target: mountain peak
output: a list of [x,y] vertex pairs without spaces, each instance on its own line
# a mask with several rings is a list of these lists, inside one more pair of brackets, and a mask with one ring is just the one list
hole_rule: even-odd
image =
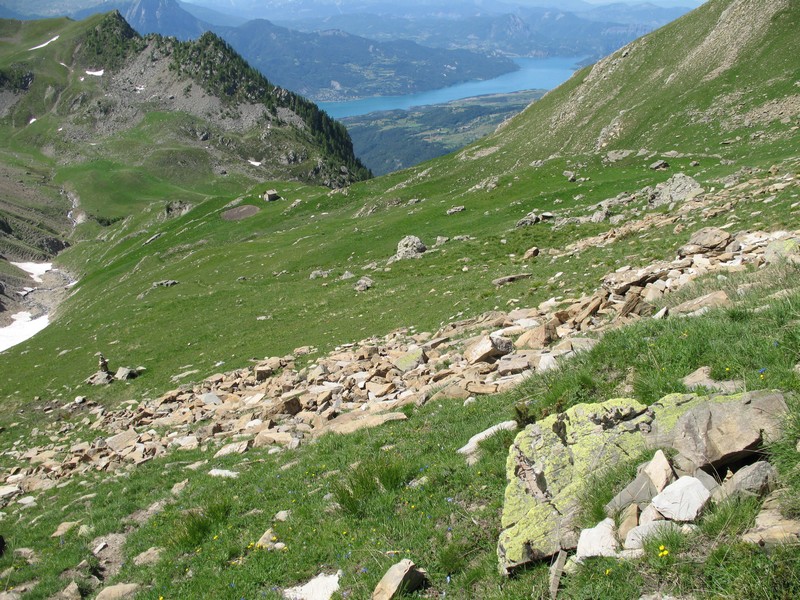
[[156,33],[173,36],[183,40],[196,38],[209,28],[207,25],[182,8],[176,0],[135,0],[125,14],[125,18],[140,34]]

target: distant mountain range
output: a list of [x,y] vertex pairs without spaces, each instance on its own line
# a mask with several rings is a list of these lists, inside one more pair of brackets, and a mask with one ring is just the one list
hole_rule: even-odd
[[95,0],[77,0],[68,4],[60,0],[33,0],[24,7],[20,0],[7,0],[11,10],[50,14],[59,9],[79,19],[114,6],[139,33],[157,33],[183,40],[194,39],[210,29],[230,43],[249,62],[276,83],[319,101],[344,100],[359,97],[408,94],[445,87],[470,80],[494,78],[517,68],[506,56],[576,56],[596,60],[635,38],[679,16],[685,9],[664,9],[652,4],[596,6],[579,0],[566,0],[556,9],[549,0],[543,0],[544,8],[535,6],[536,1],[521,5],[494,3],[489,6],[475,2],[445,3],[409,2],[395,5],[367,0],[348,4],[344,15],[339,4],[325,0],[290,0],[259,3],[248,0],[199,0],[199,5],[170,0],[140,0],[94,4]]
[[[493,78],[518,69],[513,61],[494,52],[489,53],[424,47],[414,42],[397,40],[378,42],[340,31],[301,32],[282,27],[262,19],[252,20],[236,26],[207,23],[185,9],[189,5],[173,0],[136,0],[132,3],[119,4],[119,9],[133,28],[141,34],[156,33],[184,40],[195,39],[206,31],[213,31],[225,40],[251,64],[279,85],[302,94],[316,101],[337,100],[368,96],[408,94],[440,88],[472,80]],[[232,22],[216,13],[202,10],[197,14],[204,14],[219,21]],[[91,8],[75,15],[83,19],[96,9]]]

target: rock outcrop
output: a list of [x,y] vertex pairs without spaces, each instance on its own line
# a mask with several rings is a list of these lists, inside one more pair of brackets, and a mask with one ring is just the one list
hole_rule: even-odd
[[498,548],[501,572],[507,573],[522,565],[577,548],[579,538],[577,523],[579,500],[595,474],[655,447],[671,448],[679,453],[673,461],[675,474],[663,454],[657,455],[606,508],[612,514],[636,504],[643,510],[651,505],[664,517],[677,521],[693,521],[711,497],[709,474],[721,472],[749,457],[751,462],[757,458],[756,452],[763,444],[777,436],[787,407],[781,393],[763,391],[726,396],[669,395],[648,407],[630,399],[614,399],[595,404],[581,404],[528,426],[515,438],[507,462],[507,485]]

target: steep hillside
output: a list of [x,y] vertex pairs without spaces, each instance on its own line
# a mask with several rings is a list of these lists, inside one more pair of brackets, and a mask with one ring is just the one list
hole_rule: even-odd
[[[694,217],[672,233],[637,234],[631,252],[622,244],[592,242],[647,231],[650,211],[665,210],[642,200],[650,187],[681,171],[698,179],[707,191],[776,163],[790,170],[795,156],[797,41],[793,29],[798,7],[782,0],[715,1],[580,73],[490,136],[457,154],[337,192],[295,184],[249,184],[244,194],[230,176],[215,177],[213,160],[184,153],[177,162],[164,160],[175,151],[142,139],[202,132],[190,118],[151,112],[134,131],[109,140],[93,164],[104,166],[118,152],[142,169],[104,176],[80,163],[62,166],[56,182],[78,193],[85,211],[117,225],[99,228],[97,223],[78,228],[75,238],[91,240],[63,254],[62,262],[84,276],[63,311],[73,315],[41,333],[41,348],[80,336],[72,322],[92,327],[97,351],[114,342],[131,363],[150,365],[148,376],[132,383],[131,394],[158,390],[186,365],[208,374],[216,363],[289,352],[300,342],[325,347],[344,339],[413,323],[425,327],[515,301],[540,301],[555,295],[573,295],[592,288],[593,279],[627,262],[667,256],[684,241],[680,230],[701,225]],[[89,353],[68,352],[41,376],[53,383],[65,377],[75,391],[93,362]],[[416,234],[430,247],[440,237],[453,239],[418,263],[396,263],[384,270],[401,237]],[[526,264],[519,260],[532,244],[559,254],[578,251],[582,260],[571,270],[584,275],[567,280],[553,277],[566,269],[555,259]],[[196,190],[203,176],[211,187],[205,196],[143,180],[134,195],[126,188],[147,168],[147,177],[173,175]],[[531,284],[495,289],[490,280],[518,270],[533,269]],[[790,228],[798,217],[788,205],[747,223],[751,225],[778,223]],[[187,99],[180,87],[162,102],[189,109],[204,97],[194,84]],[[28,375],[25,382],[10,382],[5,390],[20,399],[32,395],[43,380]],[[514,228],[530,211],[554,213],[556,225]],[[355,295],[348,279],[332,280],[347,273],[375,278],[375,290]],[[197,205],[189,214],[162,222],[164,207],[175,200]],[[255,214],[242,221],[226,221],[221,216],[235,205],[252,205]],[[1,360],[38,365],[37,353],[7,352]],[[623,111],[617,132],[603,148],[597,137]],[[267,186],[276,187],[285,201],[263,204],[259,198]],[[192,347],[201,340],[215,340],[199,364]],[[127,87],[135,97],[142,66],[137,63]],[[162,279],[183,282],[168,290],[146,291]],[[247,158],[262,160],[255,152],[241,156],[240,172],[251,172]],[[648,168],[660,157],[672,164],[666,171]],[[717,40],[735,39],[738,45],[716,51]],[[221,80],[210,71],[199,69],[213,86]],[[166,340],[154,333],[165,329],[180,332]],[[733,35],[744,21],[753,34]],[[200,65],[187,52],[183,68]],[[226,118],[223,108],[218,126],[242,121]],[[703,111],[725,106],[718,119]],[[672,81],[679,77],[686,81],[679,94]],[[678,36],[686,42],[677,50],[670,41]],[[198,47],[175,45],[175,54]],[[708,222],[726,223],[722,212]],[[331,278],[310,278],[318,270]],[[628,208],[621,198],[637,198]],[[102,392],[119,396],[116,387]],[[87,143],[80,152],[95,152]]]
[[[790,130],[784,126],[772,131],[781,121],[796,116],[798,67],[795,57],[800,40],[790,33],[797,23],[794,3],[787,0],[760,0],[756,2],[708,2],[690,15],[638,40],[579,73],[515,121],[498,136],[500,147],[523,148],[528,156],[543,159],[555,153],[565,154],[647,148],[660,151],[717,152],[722,142],[735,147],[743,131],[758,144],[789,136]],[[488,138],[486,146],[495,142]]]
[[[699,9],[575,77],[487,137],[458,152],[397,173],[336,189],[253,177],[249,168],[203,179],[202,161],[186,151],[172,161],[181,129],[166,110],[146,115],[136,129],[100,135],[105,122],[91,111],[78,120],[61,103],[29,125],[18,102],[4,161],[52,166],[55,184],[78,191],[82,209],[96,218],[80,223],[56,263],[80,277],[45,330],[0,355],[0,482],[4,550],[0,565],[7,593],[34,599],[91,597],[275,599],[297,596],[310,579],[347,598],[370,599],[387,569],[404,558],[427,570],[430,586],[416,597],[515,600],[532,596],[624,600],[657,597],[785,599],[800,595],[800,453],[800,335],[800,177],[797,33],[800,5],[792,0],[711,0]],[[635,552],[573,560],[561,576],[561,549],[573,549],[584,526],[609,530],[646,519],[660,529]],[[646,435],[660,448],[665,484],[680,474],[704,499],[688,519],[654,502],[650,466],[630,484],[654,448],[630,445]],[[137,167],[109,178],[69,155],[40,153],[34,144],[63,123],[72,131],[85,126],[87,155],[97,139],[96,165],[126,158]],[[192,88],[221,89],[231,81],[222,65],[199,58],[197,45],[164,44],[179,63],[160,77],[192,76]],[[109,44],[105,65],[117,61],[135,88],[163,49],[130,64],[124,45]],[[606,518],[606,505],[624,488],[649,495],[620,522]],[[727,501],[724,494],[744,478],[744,460],[767,472],[749,494]],[[74,24],[38,23],[38,46]],[[237,99],[261,94],[259,85],[231,88]],[[540,513],[557,517],[542,536]],[[108,131],[126,115],[119,103]],[[212,37],[202,47],[225,52]],[[25,68],[8,79],[25,84]]]

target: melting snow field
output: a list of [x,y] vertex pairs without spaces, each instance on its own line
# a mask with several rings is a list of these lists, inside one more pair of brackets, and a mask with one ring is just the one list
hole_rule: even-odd
[[0,353],[30,338],[48,326],[49,322],[49,316],[45,315],[35,319],[31,319],[31,313],[27,312],[22,312],[12,315],[13,323],[6,327],[0,328]]
[[11,264],[25,271],[30,274],[34,281],[40,283],[42,282],[41,275],[53,269],[52,263],[35,263],[31,262],[25,263],[18,263],[12,262]]
[[43,48],[47,46],[51,43],[59,39],[60,35],[59,37],[58,35],[44,43],[34,47],[30,48],[29,51],[35,50]]
[[[30,312],[19,312],[11,316],[14,322],[9,326],[0,328],[0,353],[32,337],[49,325],[49,314],[33,319]],[[36,263],[32,262],[18,263],[12,262],[11,264],[27,272],[36,283],[43,283],[41,276],[54,269],[52,263]],[[23,288],[27,291],[32,291],[34,288]]]

